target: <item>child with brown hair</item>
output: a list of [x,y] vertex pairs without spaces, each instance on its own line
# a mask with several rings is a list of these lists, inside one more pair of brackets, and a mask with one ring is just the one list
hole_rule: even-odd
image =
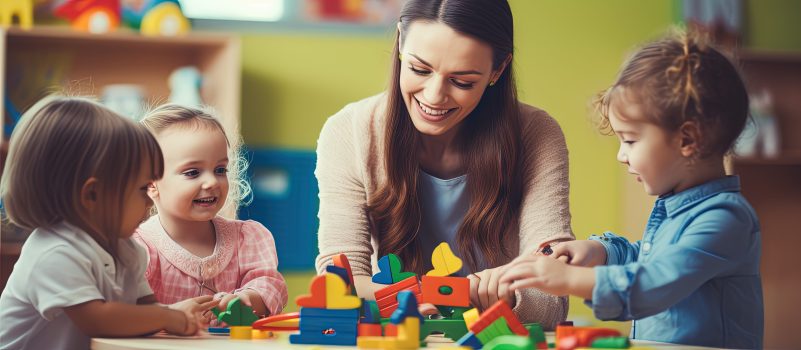
[[753,209],[740,192],[739,177],[725,175],[724,157],[743,129],[748,115],[748,94],[736,68],[724,55],[691,35],[677,33],[664,39],[645,45],[630,58],[611,87],[600,95],[598,102],[603,128],[610,129],[621,140],[617,158],[643,185],[648,194],[658,196],[642,239],[634,243],[608,232],[584,241],[563,242],[553,247],[550,257],[539,255],[522,256],[505,267],[501,281],[514,290],[533,287],[557,295],[570,294],[585,298],[597,317],[604,320],[633,320],[631,338],[686,344],[732,348],[761,348],[763,335],[763,304],[759,265],[761,244],[759,222]]
[[145,277],[146,252],[130,239],[152,204],[146,193],[148,184],[163,175],[163,158],[156,140],[142,127],[89,100],[81,98],[49,97],[39,102],[25,114],[11,137],[9,153],[2,180],[3,204],[10,222],[33,231],[24,244],[18,261],[0,298],[3,321],[0,330],[0,349],[88,349],[90,337],[118,337],[142,335],[164,329],[179,335],[195,335],[201,324],[201,314],[218,304],[210,297],[193,298],[167,307],[156,305],[137,305],[156,303]]

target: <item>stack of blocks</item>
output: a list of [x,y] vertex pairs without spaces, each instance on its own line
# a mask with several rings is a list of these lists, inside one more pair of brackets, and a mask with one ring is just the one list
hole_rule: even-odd
[[330,272],[315,277],[312,281],[310,288],[310,295],[299,296],[296,300],[296,304],[300,307],[299,316],[299,334],[290,335],[290,343],[295,344],[355,345],[358,332],[358,323],[362,301],[357,297],[352,295],[352,280],[344,279],[337,273]]
[[395,335],[379,336],[360,336],[358,339],[358,348],[364,348],[395,349],[417,349],[420,345],[420,325],[424,321],[418,310],[417,298],[411,291],[400,291],[397,296],[397,306],[391,317],[390,321],[395,327]]
[[470,331],[457,341],[458,345],[471,347],[474,349],[481,349],[484,345],[488,344],[496,338],[503,336],[515,335],[528,338],[530,334],[528,330],[523,326],[514,314],[508,304],[504,301],[500,300],[479,316],[477,316],[478,312],[474,309],[469,311],[464,314],[465,320]]

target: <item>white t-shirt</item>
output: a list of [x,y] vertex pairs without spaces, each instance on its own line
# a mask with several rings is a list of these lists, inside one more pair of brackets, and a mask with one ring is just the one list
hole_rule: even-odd
[[63,312],[63,308],[95,300],[102,300],[135,304],[139,298],[153,294],[144,276],[147,260],[146,252],[130,239],[119,239],[119,256],[123,266],[117,266],[112,257],[84,231],[70,224],[63,222],[48,228],[36,228],[25,243],[19,259],[0,298],[0,349],[89,349],[90,338],[79,330],[67,315]]

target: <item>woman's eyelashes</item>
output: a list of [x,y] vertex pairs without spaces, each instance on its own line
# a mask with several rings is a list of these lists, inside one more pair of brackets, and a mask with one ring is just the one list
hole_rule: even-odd
[[[463,89],[470,89],[476,84],[471,82],[465,82],[454,78],[449,79],[452,84],[458,88]],[[426,76],[430,75],[431,71],[430,70],[417,68],[410,64],[409,69],[416,74],[422,76]]]

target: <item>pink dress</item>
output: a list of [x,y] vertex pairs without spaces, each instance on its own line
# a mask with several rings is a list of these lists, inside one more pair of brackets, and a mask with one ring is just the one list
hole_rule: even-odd
[[270,232],[262,225],[255,221],[230,220],[217,216],[212,221],[216,230],[217,240],[212,255],[202,258],[196,256],[183,248],[166,233],[157,214],[140,225],[133,237],[139,243],[146,248],[149,256],[148,266],[145,275],[158,301],[165,304],[169,304],[201,295],[212,295],[218,292],[236,293],[245,289],[250,289],[259,293],[270,315],[280,314],[288,298],[286,282],[277,269],[277,257],[274,240]]

